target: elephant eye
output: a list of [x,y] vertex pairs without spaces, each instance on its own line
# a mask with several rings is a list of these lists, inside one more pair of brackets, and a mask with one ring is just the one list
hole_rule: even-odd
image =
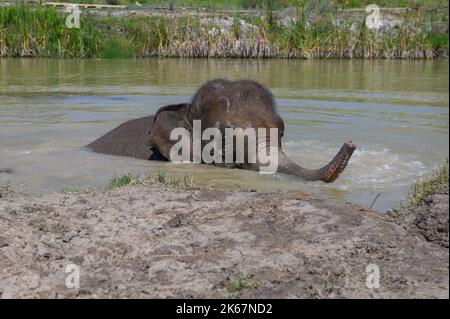
[[285,136],[284,135],[284,131],[281,131],[280,136],[281,137]]

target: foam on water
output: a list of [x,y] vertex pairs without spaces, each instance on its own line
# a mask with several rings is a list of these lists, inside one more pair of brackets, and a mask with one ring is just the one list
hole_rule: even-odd
[[[413,181],[429,174],[433,170],[433,165],[429,166],[422,162],[417,155],[401,153],[383,146],[371,145],[359,147],[355,150],[347,168],[333,186],[339,189],[348,191],[363,188],[378,189],[382,190],[391,187],[398,187],[408,185]],[[317,163],[326,164],[336,153],[338,149],[337,145],[333,145],[313,140],[302,140],[300,141],[288,141],[284,146],[287,154],[295,161],[306,167],[312,167],[317,168]]]

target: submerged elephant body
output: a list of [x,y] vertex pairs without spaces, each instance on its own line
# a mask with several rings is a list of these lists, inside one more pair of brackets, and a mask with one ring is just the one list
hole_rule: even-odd
[[141,159],[149,159],[151,154],[148,145],[148,133],[151,129],[154,117],[155,116],[150,116],[137,119],[131,120],[120,125],[116,128],[101,137],[87,146],[89,148],[97,152],[102,153],[121,156],[126,156]]
[[[173,128],[183,128],[192,133],[193,123],[197,120],[201,121],[202,130],[209,128],[217,128],[225,137],[225,129],[230,128],[241,128],[245,130],[249,128],[278,129],[278,173],[295,175],[305,180],[316,181],[333,182],[346,167],[355,147],[351,142],[344,143],[340,150],[333,160],[323,167],[315,170],[306,169],[291,161],[282,150],[281,141],[284,131],[284,122],[276,111],[273,96],[269,91],[259,84],[253,81],[241,81],[213,80],[202,86],[197,92],[190,103],[164,106],[153,116],[132,120],[124,123],[87,146],[95,151],[108,154],[155,160],[170,160],[171,149],[178,141],[169,139]],[[259,161],[251,162],[246,160],[241,163],[237,162],[225,164],[225,166],[256,170],[261,168]],[[258,140],[258,136],[254,137],[258,145],[267,144],[266,140]],[[205,146],[203,141],[201,147]]]

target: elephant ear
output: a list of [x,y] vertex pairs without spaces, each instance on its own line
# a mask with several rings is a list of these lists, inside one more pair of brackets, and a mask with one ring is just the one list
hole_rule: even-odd
[[161,107],[155,114],[153,124],[150,130],[149,135],[150,135],[148,143],[152,150],[159,153],[164,159],[168,160],[170,157],[170,151],[172,147],[177,141],[170,141],[170,135],[173,129],[181,127],[189,130],[187,123],[186,114],[191,104],[177,104],[175,105],[169,105]]
[[155,121],[159,115],[164,112],[186,112],[186,111],[190,106],[190,104],[186,103],[182,103],[184,104],[179,104],[169,105],[163,106],[159,109],[158,110],[154,116]]

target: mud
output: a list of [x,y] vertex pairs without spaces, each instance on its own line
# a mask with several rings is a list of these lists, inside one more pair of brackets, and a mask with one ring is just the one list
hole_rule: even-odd
[[401,225],[411,234],[419,238],[439,245],[448,249],[449,245],[449,188],[447,184],[436,192],[425,197],[423,201],[416,206],[410,207],[405,207],[399,210],[395,210],[389,213],[389,215],[395,218],[397,222]]
[[[98,190],[75,194],[51,194],[36,199],[16,194],[0,200],[0,297],[5,298],[84,298],[116,297],[125,298],[207,297],[326,298],[449,298],[448,248],[414,235],[409,228],[399,224],[398,219],[349,204],[332,204],[323,199],[299,192],[283,192],[266,193],[199,189],[186,191],[169,190],[160,185],[145,184],[124,187],[109,191]],[[66,288],[66,267],[70,264],[78,265],[80,270],[80,287],[73,289]],[[366,266],[373,263],[380,269],[380,288],[366,287]],[[232,290],[230,281],[244,278],[251,283]]]

